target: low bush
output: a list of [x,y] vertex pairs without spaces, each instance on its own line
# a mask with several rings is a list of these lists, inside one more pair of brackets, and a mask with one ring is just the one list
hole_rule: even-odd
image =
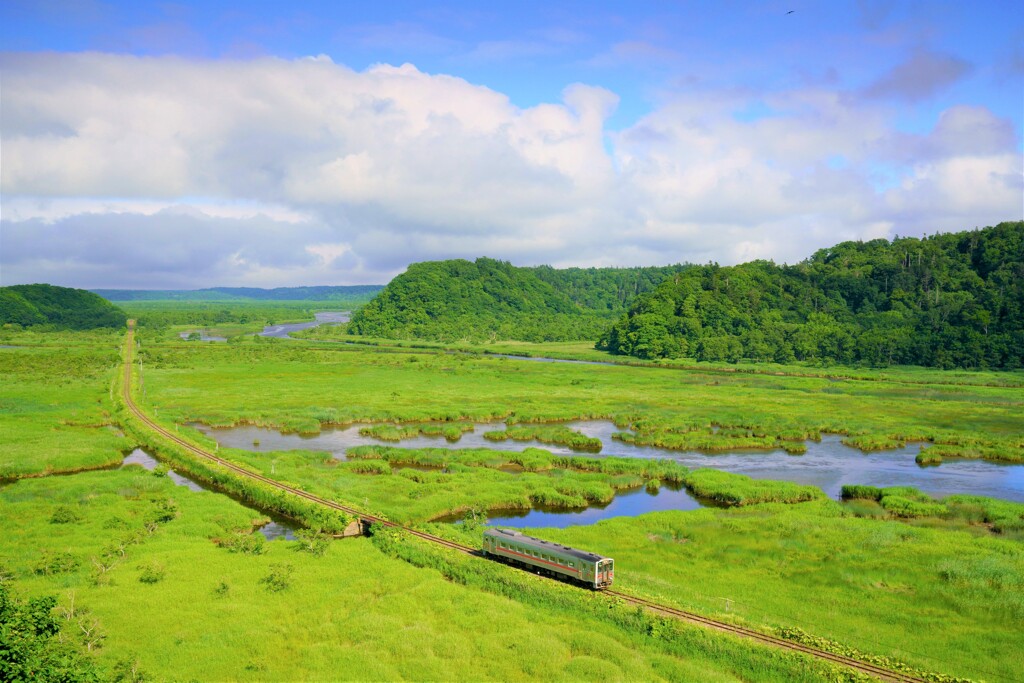
[[56,508],[51,516],[50,521],[51,524],[63,524],[76,523],[82,521],[83,517],[79,512],[65,505],[61,505]]
[[166,570],[162,564],[154,562],[139,566],[140,571],[139,582],[147,584],[154,584],[158,583],[164,579],[166,575]]
[[267,552],[266,541],[263,535],[258,533],[252,533],[248,531],[237,531],[227,536],[212,539],[217,546],[227,549],[230,553],[240,553],[250,555],[261,555]]
[[270,565],[269,572],[258,581],[270,592],[280,592],[286,590],[290,587],[294,568],[291,564],[281,563],[275,563]]
[[81,559],[77,557],[69,552],[44,552],[34,568],[34,573],[38,575],[49,576],[68,573],[76,571],[81,565]]

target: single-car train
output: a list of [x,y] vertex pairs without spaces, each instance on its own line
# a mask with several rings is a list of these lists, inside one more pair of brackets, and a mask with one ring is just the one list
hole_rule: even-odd
[[528,536],[514,530],[494,528],[484,531],[482,549],[484,556],[492,556],[580,583],[597,590],[608,588],[612,584],[614,576],[614,560],[596,554]]

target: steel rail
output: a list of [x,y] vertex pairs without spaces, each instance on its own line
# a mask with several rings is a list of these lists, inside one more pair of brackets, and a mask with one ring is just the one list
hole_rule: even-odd
[[796,651],[843,665],[874,676],[886,681],[923,683],[924,679],[906,673],[895,671],[867,662],[774,636],[741,626],[709,618],[699,614],[675,608],[610,589],[604,592],[631,603],[680,620],[722,631],[770,645]]
[[[429,542],[470,555],[479,555],[477,549],[421,531],[369,514],[282,483],[217,456],[183,439],[152,419],[136,405],[131,396],[134,337],[134,327],[129,323],[126,346],[123,396],[126,406],[139,420],[156,433],[192,454],[213,462],[237,474],[260,482],[314,503],[352,515],[365,522],[377,523],[390,528],[398,529]],[[686,622],[728,633],[764,644],[801,653],[851,668],[887,681],[898,683],[925,683],[924,679],[852,658],[773,636],[751,629],[706,617],[613,590],[605,590],[604,593],[663,615],[667,615]]]

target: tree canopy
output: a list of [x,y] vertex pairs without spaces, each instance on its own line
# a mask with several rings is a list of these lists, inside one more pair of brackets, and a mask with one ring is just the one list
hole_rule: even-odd
[[55,329],[81,330],[107,327],[112,328],[122,327],[126,324],[127,316],[123,311],[101,297],[89,291],[43,284],[9,286],[0,288],[0,324],[17,324],[23,326],[49,326]]
[[594,339],[615,317],[623,312],[636,294],[647,290],[681,267],[556,269],[546,266],[531,268],[513,266],[509,263],[488,258],[479,258],[474,261],[458,260],[416,263],[390,282],[378,296],[354,315],[348,330],[363,335],[445,340],[494,338],[539,341]]
[[712,264],[680,271],[649,292],[639,295],[625,315],[601,335],[596,348],[643,358],[693,357],[711,361],[735,361],[742,358],[760,361],[862,362],[873,365],[908,364],[943,367],[1020,368],[1024,363],[1024,222],[1010,222],[983,229],[928,237],[843,243],[819,251],[803,262],[789,267],[761,260],[727,268]]

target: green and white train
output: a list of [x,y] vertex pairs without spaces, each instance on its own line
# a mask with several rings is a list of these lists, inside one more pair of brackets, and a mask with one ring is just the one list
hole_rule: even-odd
[[598,590],[611,586],[614,576],[614,560],[596,554],[528,536],[514,530],[494,528],[484,531],[482,548],[484,556],[491,556],[583,584]]

